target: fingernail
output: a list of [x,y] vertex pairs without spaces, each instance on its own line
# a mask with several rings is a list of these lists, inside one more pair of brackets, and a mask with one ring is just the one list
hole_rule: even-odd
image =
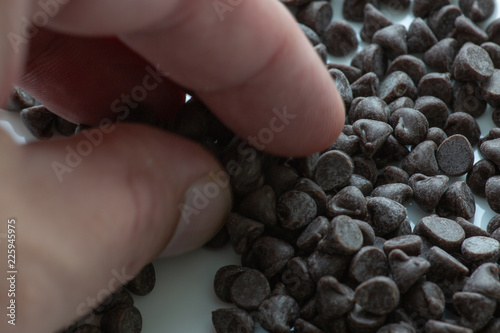
[[229,176],[223,170],[216,172],[212,172],[199,179],[190,186],[186,192],[184,202],[178,206],[180,217],[174,235],[165,249],[161,254],[162,257],[176,255],[196,249],[206,243],[219,230],[231,208],[232,199],[229,180]]

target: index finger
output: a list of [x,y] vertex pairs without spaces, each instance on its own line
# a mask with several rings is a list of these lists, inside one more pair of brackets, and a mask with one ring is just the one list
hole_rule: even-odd
[[321,61],[285,7],[277,1],[261,0],[251,0],[147,1],[147,7],[142,7],[133,23],[135,31],[131,32],[126,15],[133,15],[138,3],[133,0],[121,1],[120,6],[121,18],[115,18],[116,3],[92,1],[68,3],[50,24],[54,28],[61,31],[88,35],[116,33],[130,47],[152,63],[157,64],[168,77],[196,93],[223,122],[240,136],[251,141],[259,148],[282,155],[304,155],[323,149],[333,142],[339,134],[344,123],[343,105],[333,82]]

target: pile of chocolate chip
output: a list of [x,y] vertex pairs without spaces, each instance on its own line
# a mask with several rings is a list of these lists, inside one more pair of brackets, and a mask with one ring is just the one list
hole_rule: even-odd
[[[177,129],[204,144],[217,153],[230,172],[236,204],[224,228],[209,245],[219,247],[229,240],[235,252],[241,255],[241,264],[219,268],[214,280],[215,293],[221,300],[236,305],[212,312],[213,323],[217,333],[253,332],[257,324],[270,332],[326,333],[359,332],[500,332],[500,288],[498,260],[500,256],[500,215],[494,216],[485,231],[472,223],[475,213],[475,195],[486,198],[491,210],[500,214],[500,129],[496,128],[482,138],[476,118],[483,115],[489,105],[493,108],[492,121],[500,126],[500,33],[500,18],[483,30],[475,24],[486,19],[494,12],[494,0],[461,0],[458,7],[447,0],[413,0],[412,7],[415,18],[407,30],[403,25],[393,23],[381,13],[388,9],[409,10],[410,0],[378,1],[344,0],[343,16],[350,21],[364,21],[359,37],[367,44],[358,53],[358,37],[350,23],[332,19],[333,10],[329,1],[281,0],[294,14],[305,34],[326,63],[327,53],[334,56],[352,55],[351,66],[335,63],[326,64],[340,92],[347,110],[346,125],[338,140],[323,152],[299,159],[274,157],[252,149],[243,141],[226,136],[220,140],[210,126],[217,122],[198,100],[189,101]],[[416,204],[427,214],[412,228],[405,207]],[[188,127],[188,118],[208,125],[202,130]],[[479,148],[482,159],[474,164],[474,147]]]

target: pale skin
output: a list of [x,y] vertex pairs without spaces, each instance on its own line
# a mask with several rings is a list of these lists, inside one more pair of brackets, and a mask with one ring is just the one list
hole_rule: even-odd
[[[0,98],[5,101],[13,83],[25,88],[52,111],[76,123],[98,124],[101,119],[111,116],[110,103],[142,82],[148,63],[159,66],[169,79],[148,94],[147,101],[163,119],[170,119],[184,101],[183,92],[177,85],[195,92],[226,125],[243,138],[257,135],[260,129],[268,127],[272,116],[271,109],[286,106],[289,113],[297,116],[265,148],[267,152],[289,156],[303,156],[325,148],[337,138],[344,124],[344,109],[332,79],[287,10],[277,1],[262,0],[242,1],[221,19],[214,8],[212,0],[123,0],[119,1],[73,0],[60,7],[57,14],[16,52],[5,37],[0,42]],[[83,136],[34,143],[24,146],[15,145],[6,133],[0,132],[2,189],[0,193],[1,233],[7,233],[7,220],[15,216],[17,223],[17,237],[16,326],[8,325],[5,318],[0,322],[1,332],[52,332],[76,319],[78,305],[110,284],[113,269],[134,275],[146,264],[161,255],[172,255],[189,251],[201,246],[218,230],[232,203],[227,189],[211,202],[203,219],[178,227],[180,216],[179,206],[184,200],[187,189],[211,172],[221,171],[222,166],[201,147],[180,137],[143,126],[130,124],[117,126],[74,171],[59,182],[50,165],[55,160],[64,160],[67,145],[77,146]],[[40,8],[35,0],[5,0],[0,3],[0,27],[2,37],[12,32],[22,35],[22,17],[32,18]],[[0,268],[7,272],[6,239],[1,239]],[[2,280],[0,287],[2,304],[7,304],[7,280]]]

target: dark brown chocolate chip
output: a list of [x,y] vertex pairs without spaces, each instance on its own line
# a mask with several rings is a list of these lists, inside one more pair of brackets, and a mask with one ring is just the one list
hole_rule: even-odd
[[297,240],[296,245],[301,249],[307,250],[311,250],[315,249],[319,241],[327,234],[329,226],[329,221],[325,217],[319,216],[312,221],[300,235]]
[[394,183],[388,184],[378,186],[373,190],[371,195],[374,197],[385,197],[395,201],[403,205],[407,205],[413,197],[413,190],[409,185],[401,183]]
[[301,318],[300,318],[295,321],[295,322],[293,326],[294,328],[294,332],[299,333],[323,333],[323,331],[307,321]]
[[331,255],[318,251],[314,251],[306,260],[308,266],[310,274],[314,281],[319,281],[322,276],[329,275],[339,279],[343,276],[348,266],[350,261],[350,257],[341,255]]
[[[387,105],[383,100],[378,97],[372,96],[373,97],[360,98],[356,98],[351,105],[348,115],[349,122],[353,124],[357,121],[363,119],[378,120],[376,121],[387,122],[388,120],[388,109]],[[362,76],[364,77],[370,74],[374,76],[374,73],[369,73]],[[356,132],[354,125],[353,127],[354,134]]]
[[397,230],[406,217],[406,210],[404,206],[390,199],[382,197],[367,197],[367,205],[369,213],[371,217],[372,226],[376,235],[383,236]]
[[313,198],[303,191],[291,190],[282,194],[278,199],[276,207],[277,215],[280,222],[283,227],[289,229],[294,230],[302,228],[309,224],[314,219],[317,214],[317,208],[316,203]]
[[29,94],[25,91],[19,87],[13,87],[13,88],[10,94],[9,99],[7,103],[6,110],[11,111],[20,111],[23,109],[32,107],[36,105],[36,100]]
[[481,47],[487,51],[493,63],[495,68],[500,68],[500,45],[497,44],[493,42],[488,42],[481,44]]
[[415,109],[409,108],[402,108],[393,113],[390,118],[390,123],[394,129],[394,135],[398,142],[404,145],[417,145],[424,141],[429,128],[429,124],[424,114]]
[[231,300],[232,300],[234,304],[243,309],[249,311],[257,309],[263,301],[267,298],[271,291],[268,280],[263,274],[256,270],[252,269],[248,269],[236,278],[231,286],[230,291]]
[[371,72],[365,74],[358,79],[353,83],[352,82],[351,87],[352,93],[354,98],[363,97],[376,96],[379,88],[379,80],[376,74]]
[[491,22],[488,27],[487,26],[486,32],[488,35],[488,40],[500,45],[500,18],[498,18]]
[[466,180],[467,184],[473,193],[481,197],[486,197],[485,187],[488,179],[496,174],[496,169],[495,164],[491,161],[487,159],[482,159],[476,163],[467,175]]
[[106,332],[115,333],[121,332],[140,333],[142,329],[142,317],[139,310],[133,306],[127,307],[118,307],[113,309],[109,311],[104,314],[101,320],[101,327],[102,331]]
[[363,246],[353,258],[350,265],[349,273],[349,277],[352,278],[354,282],[358,284],[366,281],[376,276],[386,276],[389,274],[387,258],[383,251],[373,246]]
[[500,70],[495,69],[492,76],[485,81],[481,83],[481,95],[488,104],[496,108],[500,107]]
[[330,226],[326,235],[319,243],[317,248],[319,251],[331,254],[350,255],[355,253],[363,246],[363,235],[356,222],[351,218],[345,215],[341,215],[336,217],[330,222]]
[[452,73],[456,80],[465,81],[484,81],[493,75],[494,67],[492,62],[487,52],[479,46],[471,43],[467,42],[461,48],[456,56],[453,64]]
[[365,156],[359,155],[352,158],[354,166],[353,173],[360,175],[364,177],[369,180],[372,184],[376,181],[377,173],[377,167],[373,159],[373,158]]
[[492,238],[481,236],[476,236],[465,239],[461,247],[461,252],[465,260],[469,263],[481,264],[487,262],[495,262],[499,259],[500,255],[500,243],[496,240]]
[[378,168],[382,168],[388,165],[388,164],[401,161],[403,158],[409,154],[408,148],[400,143],[398,141],[393,135],[390,135],[380,149],[373,155],[373,159],[375,163]]
[[301,29],[312,45],[315,46],[321,43],[322,42],[318,34],[312,29],[304,24],[298,23],[298,25]]
[[124,286],[132,293],[136,295],[143,296],[148,295],[154,288],[156,281],[156,276],[154,267],[152,263],[150,263],[143,268],[136,277],[135,277]]
[[492,298],[496,300],[500,300],[500,289],[499,272],[499,268],[497,264],[491,263],[484,263],[475,270],[467,281],[464,287],[463,291],[468,292],[474,292],[479,293],[487,297]]
[[239,140],[232,149],[228,152],[224,158],[224,163],[231,176],[230,179],[233,191],[238,195],[242,196],[261,187],[265,181],[262,173],[263,169],[263,157],[261,153],[253,148],[247,143]]
[[292,297],[284,295],[277,295],[263,301],[259,308],[259,322],[263,328],[271,332],[282,333],[286,333],[290,332],[292,325],[299,317],[300,310],[298,304]]
[[498,166],[500,165],[500,138],[494,138],[485,141],[480,145],[480,149],[481,153],[491,160],[493,162]]
[[500,176],[493,176],[487,180],[485,186],[485,190],[487,201],[490,207],[494,212],[499,213],[500,213]]
[[327,63],[328,53],[327,49],[325,45],[321,43],[320,43],[316,45],[315,44],[314,49],[320,58],[325,64]]
[[338,69],[344,73],[348,80],[351,85],[362,76],[362,72],[361,69],[356,67],[350,66],[343,64],[333,63],[331,62],[327,64],[327,68],[330,69],[334,68]]
[[363,26],[360,32],[360,36],[363,41],[367,43],[371,43],[373,35],[379,30],[383,28],[392,24],[392,22],[374,6],[370,3],[367,3],[364,8],[364,15]]
[[343,16],[348,20],[358,22],[363,22],[363,11],[367,3],[371,3],[377,7],[379,6],[379,0],[345,0],[343,4]]
[[459,250],[465,238],[465,231],[454,221],[446,218],[435,216],[428,216],[421,219],[415,226],[414,233],[428,240],[432,244],[440,247],[446,251],[451,253]]
[[281,280],[286,288],[287,294],[295,299],[299,302],[302,302],[312,297],[316,290],[316,284],[311,277],[305,260],[299,257],[296,257],[289,260],[281,276]]
[[212,312],[212,322],[217,333],[231,333],[233,332],[250,333],[254,332],[254,321],[252,317],[244,310],[235,308],[229,309],[219,309]]
[[220,300],[230,303],[232,301],[230,294],[231,287],[234,281],[243,273],[249,269],[236,265],[228,265],[220,268],[217,272],[214,278],[214,289],[215,293]]
[[275,193],[272,187],[268,185],[265,185],[260,188],[250,193],[241,200],[239,207],[239,211],[247,217],[265,224],[266,225],[276,225],[277,221],[276,210],[276,198]]
[[480,134],[481,133],[480,128],[476,120],[470,115],[466,113],[460,112],[457,112],[450,114],[445,125],[443,129],[448,136],[456,134],[460,134],[466,137],[471,145],[474,146],[479,142]]
[[430,127],[435,127],[442,128],[446,122],[449,115],[449,111],[447,105],[440,99],[436,97],[432,96],[421,96],[416,100],[413,108],[419,111],[426,117]]
[[440,72],[451,72],[452,68],[453,62],[459,49],[459,44],[455,39],[451,38],[445,38],[440,41],[432,46],[424,53],[423,58],[424,62],[430,67]]
[[366,311],[360,306],[356,304],[355,308],[347,315],[347,324],[349,332],[373,332],[385,322],[387,317],[386,315],[378,315],[370,313]]
[[392,278],[398,287],[400,292],[403,294],[407,292],[411,287],[415,283],[430,269],[430,263],[426,259],[419,257],[410,257],[404,252],[398,249],[395,249],[389,253],[388,258]]
[[21,120],[25,126],[32,135],[38,139],[48,139],[52,137],[53,133],[53,127],[56,117],[55,115],[42,105],[38,105],[23,109],[20,113]]
[[317,282],[316,303],[316,308],[321,322],[328,321],[339,317],[350,311],[354,306],[354,293],[352,289],[345,285],[339,283],[337,279],[331,276],[324,276]]
[[325,192],[315,183],[311,180],[307,178],[300,178],[297,182],[293,189],[296,190],[301,191],[308,194],[316,203],[318,214],[325,212],[327,200]]
[[429,271],[427,275],[434,280],[452,280],[457,278],[461,278],[465,276],[469,273],[469,269],[459,261],[439,247],[437,246],[432,246],[427,253],[426,259],[430,262],[431,266]]
[[473,43],[479,45],[487,41],[488,40],[488,36],[481,28],[474,24],[470,19],[463,16],[458,16],[455,21],[455,28],[452,33],[452,37],[456,39],[459,43],[461,45],[467,42]]
[[489,233],[473,223],[461,217],[457,217],[455,220],[464,230],[466,239],[467,238],[477,236],[484,236],[488,237]]
[[289,6],[299,6],[307,4],[311,2],[313,0],[280,0],[284,5]]
[[58,133],[64,136],[71,136],[75,134],[75,132],[77,125],[72,123],[69,121],[61,117],[56,115],[55,124],[55,128]]
[[438,285],[429,281],[419,281],[411,287],[409,291],[404,296],[402,302],[403,306],[408,313],[411,313],[426,319],[439,319],[442,317],[445,307],[445,297],[442,291]]
[[[360,147],[359,137],[355,135],[350,135],[348,136],[341,132],[340,135],[337,139],[326,151],[333,150],[339,150],[351,156],[355,155],[361,150]],[[314,166],[316,162],[310,166],[314,168]],[[313,172],[311,172],[312,177]]]
[[449,137],[439,146],[436,152],[436,157],[440,170],[446,175],[452,177],[464,175],[473,167],[474,159],[474,152],[468,140],[462,135],[457,134]]
[[406,171],[410,175],[417,173],[423,174],[427,176],[436,176],[439,170],[436,158],[435,157],[435,152],[438,146],[432,141],[424,141],[418,145],[414,148],[411,151],[403,160],[402,165],[402,169]]
[[382,276],[378,276],[365,281],[356,288],[354,297],[357,303],[366,311],[377,315],[386,315],[395,309],[399,303],[400,299],[400,293],[397,286],[394,281],[387,277]]
[[396,111],[401,108],[414,108],[414,102],[411,98],[407,97],[400,97],[392,102],[388,105],[389,109],[389,115],[390,115]]
[[445,192],[447,183],[449,179],[447,176],[442,175],[438,175],[430,177],[426,176],[422,174],[416,173],[409,178],[409,184],[412,188],[414,193],[413,198],[419,207],[423,210],[428,213],[432,213],[438,204],[444,192]]
[[486,325],[495,311],[496,307],[496,301],[489,298],[478,293],[468,292],[456,292],[453,296],[453,303],[454,307],[460,316],[460,323],[464,326],[470,328],[475,331],[478,331]]
[[266,277],[270,278],[281,271],[288,261],[293,257],[295,252],[293,247],[285,241],[269,236],[263,236],[255,241],[252,247],[252,253],[258,262],[258,267],[261,272],[263,272]]
[[438,40],[441,40],[445,38],[450,36],[455,26],[455,22],[456,18],[463,14],[457,6],[453,5],[448,5],[444,6],[430,15],[427,21],[428,25],[434,33]]
[[457,325],[441,321],[434,320],[430,320],[426,322],[425,327],[425,332],[428,333],[440,333],[444,332],[449,333],[473,333],[473,331],[467,328]]
[[326,27],[322,35],[322,39],[323,43],[327,48],[328,52],[334,56],[340,57],[345,56],[355,51],[358,46],[358,42],[356,33],[349,23],[345,21],[341,20],[334,20]]
[[426,74],[426,68],[424,62],[418,58],[414,56],[410,55],[401,55],[394,59],[394,60],[391,64],[387,70],[387,75],[395,71],[401,71],[407,73],[413,81],[416,86],[422,77]]
[[390,103],[397,99],[401,97],[408,97],[412,99],[415,99],[417,95],[417,89],[411,78],[404,72],[399,71],[395,71],[385,77],[385,78],[381,83],[379,89],[379,97],[383,99],[386,103]]
[[364,155],[368,157],[373,156],[378,149],[381,148],[393,130],[391,126],[388,123],[380,121],[368,119],[358,119],[353,125],[354,133],[358,136],[360,140],[361,150]]
[[424,18],[428,16],[430,14],[429,13],[433,12],[438,9],[451,3],[450,2],[449,0],[414,0],[413,3],[413,13],[415,17],[420,17]]
[[344,103],[346,109],[348,109],[353,99],[353,94],[349,83],[347,78],[346,77],[340,70],[336,69],[330,69],[329,72],[334,81],[338,91]]
[[492,115],[492,120],[494,124],[498,127],[500,126],[500,108],[497,108],[493,110]]
[[354,165],[352,159],[346,154],[337,150],[332,150],[321,155],[316,164],[314,175],[314,180],[323,190],[328,191],[340,188],[346,185],[349,181],[354,169]]
[[262,223],[246,218],[240,215],[235,213],[231,213],[228,217],[226,221],[226,225],[229,237],[229,239],[234,251],[238,254],[242,254],[248,250],[251,246],[254,241],[263,234],[265,227]]
[[479,84],[476,82],[460,82],[456,81],[453,87],[453,112],[463,112],[469,114],[475,118],[480,116],[486,111],[487,103],[481,95],[481,90]]
[[367,206],[365,197],[361,191],[357,188],[353,186],[346,186],[329,200],[327,204],[327,210],[328,216],[333,217],[340,215],[346,215],[353,218],[362,219],[366,216],[367,210]]
[[464,181],[456,181],[449,186],[448,188],[443,194],[436,208],[436,213],[440,216],[450,218],[461,217],[466,219],[470,219],[474,216],[476,207],[473,193]]
[[432,127],[430,128],[429,129],[426,138],[426,140],[430,140],[434,142],[439,146],[448,136],[446,134],[441,128],[436,127]]
[[371,225],[366,222],[360,220],[354,219],[354,221],[358,226],[362,233],[363,237],[363,246],[370,246],[374,245],[375,239],[375,234]]
[[376,44],[370,44],[365,47],[359,52],[354,55],[351,62],[351,66],[357,67],[361,70],[363,74],[373,72],[377,75],[379,79],[383,79],[387,68],[387,59],[384,51],[380,45]]
[[407,172],[400,168],[396,166],[386,166],[382,171],[377,178],[376,186],[379,186],[387,184],[398,183],[409,184],[409,176]]
[[297,22],[301,23],[309,27],[315,31],[319,35],[321,35],[330,22],[333,16],[333,11],[332,7],[329,2],[325,1],[313,1],[301,8],[296,14],[296,18]]
[[422,238],[417,235],[404,235],[387,240],[383,245],[383,249],[386,254],[388,254],[397,249],[405,253],[409,256],[417,256],[421,254]]
[[120,288],[112,294],[99,305],[94,311],[95,313],[99,314],[104,313],[113,309],[117,307],[128,307],[134,305],[134,300],[130,293],[124,288]]
[[265,173],[265,177],[267,184],[271,186],[274,190],[277,197],[284,192],[290,189],[294,186],[297,181],[298,177],[296,170],[289,166],[285,165],[273,165],[266,168]]
[[471,19],[476,22],[480,22],[485,20],[489,18],[493,13],[495,8],[495,4],[494,0],[460,0],[459,3],[460,7],[465,15]]
[[393,24],[380,29],[373,35],[372,42],[381,45],[389,59],[393,59],[397,57],[408,53],[408,50],[406,42],[406,26],[399,24]]
[[490,220],[487,225],[486,231],[490,234],[491,234],[499,228],[500,228],[500,215],[494,215]]
[[438,42],[438,40],[434,34],[425,21],[418,17],[417,16],[411,24],[408,30],[407,37],[408,53],[422,53],[427,51],[427,50]]
[[438,98],[443,101],[447,105],[451,105],[452,101],[453,93],[453,88],[451,80],[451,75],[448,73],[429,73],[422,77],[418,85],[418,96],[433,96]]

